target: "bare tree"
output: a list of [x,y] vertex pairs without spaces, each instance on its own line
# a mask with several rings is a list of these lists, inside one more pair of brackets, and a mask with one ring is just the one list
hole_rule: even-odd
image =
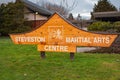
[[38,4],[44,8],[48,9],[49,10],[54,12],[58,12],[60,14],[65,16],[69,14],[68,13],[74,9],[77,5],[77,4],[76,0],[72,0],[72,4],[68,3],[71,1],[67,0],[61,0],[59,4],[56,4],[58,3],[53,0],[53,2],[52,3],[44,0],[38,0],[36,1],[37,3]]

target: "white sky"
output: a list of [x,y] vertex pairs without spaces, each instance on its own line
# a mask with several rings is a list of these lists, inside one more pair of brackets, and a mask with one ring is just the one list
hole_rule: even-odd
[[[74,0],[77,2],[77,6],[70,12],[73,13],[74,17],[75,17],[79,14],[84,18],[89,19],[90,17],[90,12],[92,12],[95,2],[96,4],[98,0]],[[120,0],[108,0],[119,9],[120,5]],[[56,3],[60,3],[60,0],[44,0],[47,1]],[[0,0],[0,3],[8,2],[13,1],[15,0]],[[72,5],[73,0],[68,0],[69,4]],[[39,1],[37,0],[29,0],[36,3],[36,1]]]

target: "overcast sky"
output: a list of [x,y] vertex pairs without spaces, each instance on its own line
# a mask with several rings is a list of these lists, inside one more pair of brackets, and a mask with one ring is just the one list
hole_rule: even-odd
[[[94,6],[94,4],[98,2],[98,0],[75,0],[77,4],[77,6],[70,12],[73,13],[74,17],[75,17],[79,14],[84,18],[85,18],[89,19],[90,17],[90,11],[91,13]],[[108,0],[119,9],[120,5],[120,0]],[[44,0],[47,1],[53,2],[59,4],[60,0]],[[15,0],[0,0],[0,3],[13,1]],[[74,0],[68,0],[68,1],[71,6]],[[36,3],[38,0],[29,0]]]

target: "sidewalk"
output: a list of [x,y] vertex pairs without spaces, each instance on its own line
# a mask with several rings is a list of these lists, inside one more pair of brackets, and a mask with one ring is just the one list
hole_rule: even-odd
[[93,47],[77,47],[77,52],[82,52],[94,50],[97,48]]

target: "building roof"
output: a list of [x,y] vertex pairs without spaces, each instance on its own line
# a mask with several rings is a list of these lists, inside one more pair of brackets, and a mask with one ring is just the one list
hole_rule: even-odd
[[28,0],[18,0],[24,3],[26,7],[33,11],[33,12],[37,12],[42,15],[46,16],[50,16],[54,13],[50,11],[32,2]]
[[109,12],[93,12],[92,14],[94,18],[105,17],[120,17],[120,11],[111,11]]

